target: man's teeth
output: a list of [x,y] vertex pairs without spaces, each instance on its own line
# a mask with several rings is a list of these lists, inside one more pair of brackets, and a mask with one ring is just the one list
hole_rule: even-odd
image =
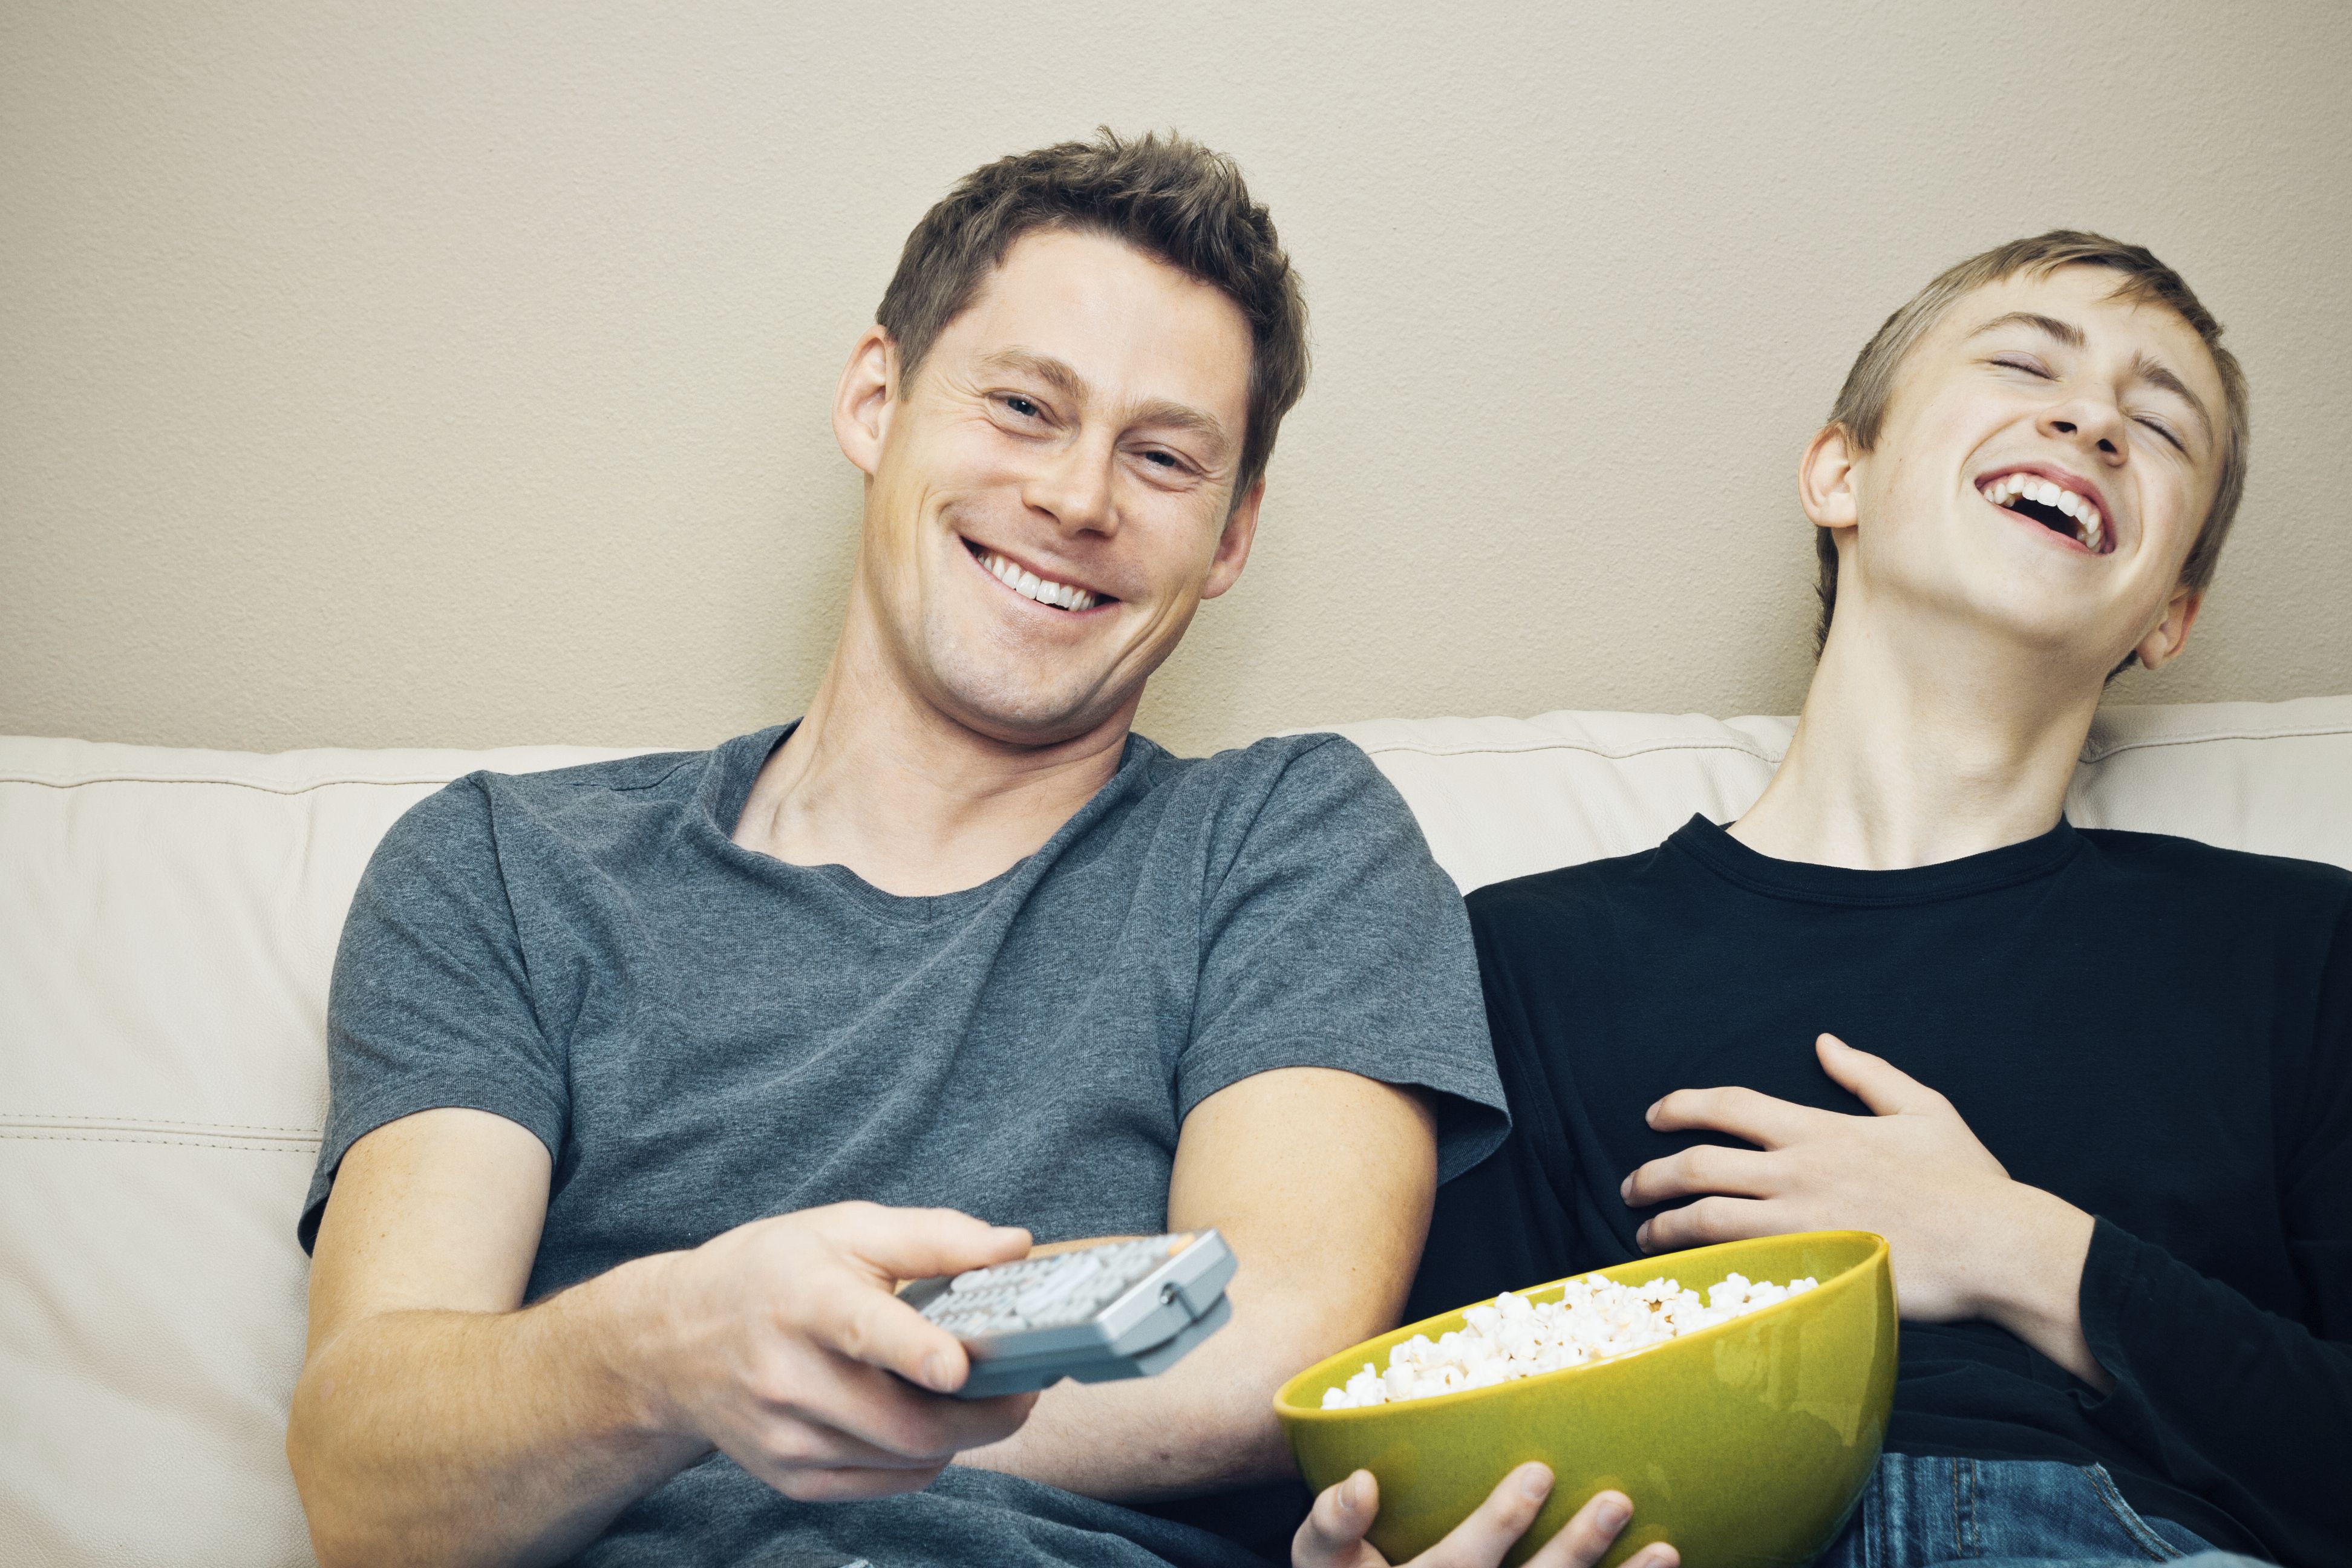
[[1041,578],[995,552],[987,551],[978,557],[981,564],[1010,587],[1034,601],[1071,611],[1083,611],[1093,607],[1098,600],[1093,593],[1072,585]]
[[2001,475],[1981,484],[1979,492],[1993,504],[2006,506],[2016,500],[2028,500],[2057,510],[2075,521],[2074,537],[2095,553],[2102,552],[2105,537],[2105,520],[2095,502],[2037,475],[2019,472]]

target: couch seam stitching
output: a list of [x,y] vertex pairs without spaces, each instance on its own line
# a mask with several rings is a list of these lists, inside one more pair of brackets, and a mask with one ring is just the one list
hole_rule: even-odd
[[26,1111],[0,1111],[0,1127],[16,1122],[68,1121],[101,1125],[131,1125],[162,1127],[180,1127],[226,1131],[278,1132],[316,1137],[320,1131],[310,1127],[272,1124],[224,1123],[203,1121],[125,1115],[96,1115],[80,1113]]
[[[1727,742],[1670,742],[1615,751],[1598,745],[1560,739],[1524,743],[1451,746],[1400,741],[1357,742],[1370,755],[1395,752],[1436,757],[1479,755],[1521,755],[1550,751],[1570,751],[1613,761],[1672,751],[1724,751],[1769,762],[1778,762],[1776,754]],[[2085,747],[2084,763],[2095,763],[2132,751],[2217,742],[2319,738],[2352,735],[2352,728],[2329,726],[2272,731],[2227,731],[2189,735],[2128,740]]]
[[317,1140],[310,1140],[311,1148],[283,1146],[302,1142],[295,1140],[271,1140],[257,1138],[237,1141],[206,1140],[191,1137],[145,1137],[89,1133],[32,1131],[0,1126],[0,1138],[25,1141],[92,1142],[113,1143],[127,1142],[163,1146],[210,1148],[230,1152],[256,1152],[304,1153],[315,1158]]
[[2272,731],[2219,731],[2182,736],[2160,737],[2118,742],[2095,748],[2086,748],[2085,761],[2095,763],[2130,751],[2233,741],[2254,742],[2284,739],[2324,738],[2352,735],[2352,727],[2328,727]]
[[1400,752],[1434,757],[1471,755],[1515,755],[1558,750],[1573,751],[1608,760],[1622,760],[1659,752],[1678,751],[1726,751],[1768,762],[1778,762],[1776,755],[1727,742],[1665,742],[1619,752],[1567,741],[1555,741],[1517,745],[1469,746],[1440,748],[1399,742],[1360,746],[1369,754]]
[[110,775],[59,779],[0,773],[0,784],[16,784],[64,790],[105,784],[194,784],[214,787],[234,787],[282,795],[299,795],[342,785],[396,787],[448,784],[463,774],[445,776],[327,779],[284,786],[233,778],[204,776]]

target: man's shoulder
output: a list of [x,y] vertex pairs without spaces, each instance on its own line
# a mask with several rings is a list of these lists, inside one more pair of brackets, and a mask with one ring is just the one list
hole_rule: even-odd
[[1345,831],[1351,822],[1412,823],[1411,812],[1402,797],[1360,747],[1335,732],[1312,732],[1273,736],[1202,757],[1177,757],[1139,735],[1139,743],[1150,748],[1145,789],[1163,811],[1196,819],[1213,834],[1248,834],[1271,823],[1280,831]]
[[528,773],[505,773],[483,769],[460,776],[410,808],[394,826],[377,849],[378,864],[401,860],[476,858],[520,835],[594,842],[650,812],[673,813],[689,805],[710,767],[727,750],[757,739],[747,736],[709,751],[650,752]]
[[1137,742],[1151,750],[1155,781],[1165,783],[1181,781],[1221,791],[1309,786],[1327,780],[1380,778],[1379,771],[1366,753],[1342,735],[1326,731],[1273,735],[1205,756],[1180,757],[1139,734]]
[[727,747],[700,751],[656,752],[522,774],[478,771],[453,782],[450,790],[466,788],[494,801],[543,810],[593,809],[601,803],[618,803],[641,798],[646,792],[684,783],[689,789]]

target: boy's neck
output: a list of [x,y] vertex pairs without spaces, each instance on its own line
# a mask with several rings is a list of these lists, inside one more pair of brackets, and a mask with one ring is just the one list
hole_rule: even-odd
[[1843,603],[1789,750],[1762,795],[1728,830],[1739,841],[1773,858],[1867,869],[1897,869],[1943,862],[2032,838],[2055,826],[2099,698],[2101,679],[2062,668],[2051,650],[2022,647],[1978,627],[1895,626]]

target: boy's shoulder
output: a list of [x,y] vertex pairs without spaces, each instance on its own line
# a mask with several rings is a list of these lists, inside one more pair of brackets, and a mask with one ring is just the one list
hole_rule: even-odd
[[2225,899],[2260,908],[2286,904],[2294,914],[2305,913],[2315,905],[2340,909],[2352,898],[2352,869],[2321,861],[2230,848],[2179,836],[2117,828],[2080,828],[2089,859],[2101,872],[2147,885],[2149,892],[2160,889],[2194,893],[2203,900]]
[[1465,896],[1474,926],[1486,931],[1549,931],[1591,919],[1621,917],[1628,911],[1628,900],[1638,897],[1641,884],[1657,872],[1664,844],[1625,855],[1578,863],[1481,886]]

